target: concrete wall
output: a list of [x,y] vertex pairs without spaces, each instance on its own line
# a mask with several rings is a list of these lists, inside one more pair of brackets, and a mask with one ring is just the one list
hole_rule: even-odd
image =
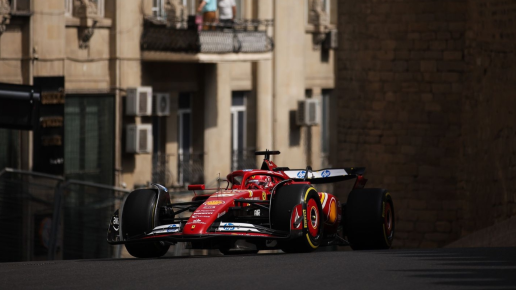
[[338,78],[337,83],[339,120],[336,158],[343,164],[368,167],[369,187],[386,187],[391,191],[397,213],[397,231],[394,245],[398,247],[433,247],[442,246],[462,236],[508,218],[516,213],[514,187],[516,161],[514,157],[514,76],[516,71],[514,53],[514,33],[516,26],[512,21],[515,5],[504,1],[441,1],[438,6],[435,2],[392,1],[384,2],[347,0],[339,4],[339,23]]

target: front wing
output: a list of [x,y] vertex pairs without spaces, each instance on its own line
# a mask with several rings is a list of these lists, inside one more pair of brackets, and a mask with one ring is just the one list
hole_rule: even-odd
[[166,241],[174,243],[179,242],[192,242],[201,240],[246,239],[263,239],[274,240],[295,238],[302,235],[302,231],[293,230],[289,232],[274,230],[263,226],[246,223],[215,222],[206,233],[198,235],[187,235],[183,234],[183,230],[186,223],[175,223],[156,227],[149,233],[144,233],[140,235],[129,237],[123,237],[123,233],[121,233],[121,227],[112,221],[118,222],[118,211],[114,214],[114,218],[116,214],[116,221],[113,217],[108,230],[108,236],[107,243],[114,245],[119,244],[136,243],[156,241]]

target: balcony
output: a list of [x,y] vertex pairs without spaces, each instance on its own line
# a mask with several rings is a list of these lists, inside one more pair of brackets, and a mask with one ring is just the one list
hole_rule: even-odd
[[224,26],[218,23],[203,23],[204,30],[200,30],[191,20],[183,25],[171,25],[166,22],[151,18],[145,18],[141,42],[142,59],[146,61],[175,61],[188,62],[211,63],[230,61],[255,61],[271,59],[273,47],[273,39],[267,35],[267,30],[272,25],[272,21],[245,20],[237,21],[231,26]]

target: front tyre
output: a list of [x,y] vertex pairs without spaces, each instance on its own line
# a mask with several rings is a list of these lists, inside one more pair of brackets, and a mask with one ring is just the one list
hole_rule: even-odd
[[350,192],[346,206],[346,229],[349,242],[353,250],[364,250],[387,249],[391,247],[394,235],[395,227],[395,221],[393,201],[389,193],[384,189],[358,189]]
[[[296,232],[297,236],[287,241],[282,241],[280,245],[282,250],[287,253],[310,252],[318,248],[321,243],[323,219],[322,208],[319,196],[315,188],[310,185],[304,184],[295,184],[282,187],[274,194],[272,202],[271,217],[272,228],[284,231]],[[296,230],[296,221],[294,220],[298,214],[296,208],[300,208],[299,214],[300,220],[298,221],[300,230]]]
[[[151,232],[155,227],[160,225],[159,217],[155,215],[156,209],[170,202],[167,194],[162,197],[158,200],[158,191],[153,189],[140,189],[130,193],[125,202],[122,213],[122,234],[126,237],[130,237]],[[125,246],[128,252],[133,256],[139,258],[161,257],[167,252],[170,246],[160,242],[150,242],[148,243],[142,243],[126,244]]]

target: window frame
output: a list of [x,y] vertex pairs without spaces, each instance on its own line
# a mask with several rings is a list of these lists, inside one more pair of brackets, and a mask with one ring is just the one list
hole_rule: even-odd
[[[73,0],[64,0],[65,2],[65,16],[73,17],[74,15],[74,11],[75,1]],[[94,16],[104,18],[105,16],[105,0],[94,0],[97,6],[97,14]],[[18,0],[13,0],[16,1]]]
[[73,16],[73,12],[74,2],[73,0],[65,0],[65,16]]
[[[239,162],[238,155],[234,153],[241,151],[244,157],[247,149],[247,117],[247,107],[249,95],[250,91],[232,91],[232,100],[239,94],[241,94],[243,98],[243,104],[239,105],[231,105],[230,109],[231,119],[231,158],[232,170],[235,170],[238,166]],[[243,113],[242,128],[242,148],[239,148],[239,122],[239,112]]]
[[156,18],[157,19],[163,20],[166,19],[165,4],[166,0],[153,0],[152,11],[152,16]]
[[[177,160],[178,164],[178,176],[177,180],[179,185],[183,185],[186,183],[190,182],[190,180],[185,181],[184,166],[180,169],[179,165],[191,161],[192,151],[192,135],[193,131],[192,124],[192,93],[180,93],[180,95],[184,94],[188,94],[189,104],[188,108],[177,108],[177,124],[178,128],[177,132],[178,138],[177,148],[178,156]],[[189,124],[190,122],[189,131],[190,129],[189,136],[190,138],[189,143],[190,145],[186,153],[183,149],[184,145],[184,122],[185,118],[189,118]],[[184,159],[185,154],[189,154],[190,159],[186,161]]]

